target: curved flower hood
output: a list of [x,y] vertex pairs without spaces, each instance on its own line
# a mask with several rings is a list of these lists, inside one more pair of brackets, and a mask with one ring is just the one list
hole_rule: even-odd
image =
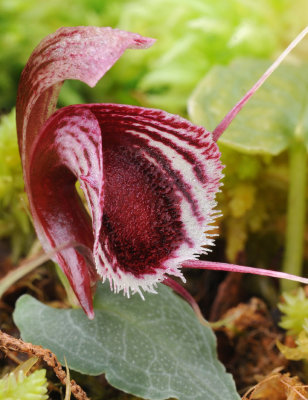
[[[219,189],[222,172],[219,150],[210,133],[180,117],[158,110],[125,105],[105,104],[74,105],[55,111],[60,88],[65,79],[79,79],[92,87],[128,48],[142,49],[151,46],[154,41],[135,34],[109,28],[76,27],[61,29],[44,39],[33,52],[21,76],[17,104],[17,128],[27,194],[35,228],[45,250],[49,251],[70,243],[75,245],[58,252],[55,258],[67,276],[83,308],[89,317],[93,317],[91,288],[97,279],[108,280],[115,291],[133,292],[154,291],[155,285],[169,275],[182,276],[179,268],[181,263],[205,251],[203,245],[211,245],[210,225],[215,217],[215,195]],[[76,180],[79,181],[87,202],[89,214],[76,192]]]

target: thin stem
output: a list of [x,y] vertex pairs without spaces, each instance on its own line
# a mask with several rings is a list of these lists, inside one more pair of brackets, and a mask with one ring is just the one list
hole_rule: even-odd
[[257,275],[266,276],[284,279],[290,280],[303,283],[308,285],[308,279],[298,276],[282,272],[264,269],[251,267],[243,266],[232,264],[215,262],[209,261],[193,260],[189,260],[182,263],[183,268],[201,269],[212,270],[217,270],[231,272],[245,273]]
[[20,264],[20,266],[14,269],[10,272],[2,279],[0,281],[0,299],[4,293],[15,283],[22,278],[31,272],[39,266],[50,259],[49,255],[42,252],[42,254],[30,259],[25,261]]
[[11,286],[19,280],[31,272],[35,269],[42,264],[46,262],[57,254],[57,252],[61,251],[67,248],[77,246],[76,242],[70,242],[59,247],[47,253],[42,252],[36,256],[32,256],[25,260],[16,268],[11,271],[0,280],[0,299],[3,295],[9,288]]
[[[306,185],[307,163],[307,152],[304,140],[295,136],[295,139],[289,150],[289,185],[288,200],[287,223],[287,227],[285,245],[285,253],[283,265],[283,272],[301,275],[302,271],[302,264],[304,248],[304,234],[305,226],[306,204]],[[284,281],[282,285],[282,290],[290,290],[292,289],[297,285],[293,282]]]
[[308,32],[308,25],[290,44],[281,54],[253,86],[234,107],[223,119],[214,130],[212,133],[214,141],[217,141],[233,120],[250,98],[259,88],[273,72],[293,49],[305,36]]

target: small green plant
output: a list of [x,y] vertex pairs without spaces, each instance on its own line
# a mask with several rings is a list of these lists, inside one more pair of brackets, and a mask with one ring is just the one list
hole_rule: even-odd
[[286,330],[288,334],[293,336],[296,346],[294,347],[290,347],[278,342],[277,345],[279,349],[287,359],[294,360],[308,360],[308,299],[303,289],[299,288],[295,293],[283,293],[284,302],[279,303],[278,307],[283,314],[281,318],[280,326]]
[[0,381],[0,400],[48,400],[47,391],[47,387],[46,370],[44,369],[37,370],[27,375],[30,369],[36,362],[37,358],[33,357],[22,364],[13,371],[3,377]]
[[292,294],[288,293],[283,293],[284,302],[278,304],[278,308],[283,314],[281,318],[280,326],[286,330],[291,335],[299,335],[303,331],[303,327],[308,325],[308,300],[303,289],[299,288],[296,292]]

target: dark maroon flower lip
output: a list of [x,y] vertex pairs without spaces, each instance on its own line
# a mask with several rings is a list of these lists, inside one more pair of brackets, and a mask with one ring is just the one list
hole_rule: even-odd
[[[25,180],[25,186],[36,231],[45,250],[50,253],[59,250],[53,258],[65,272],[80,303],[89,318],[93,318],[92,288],[99,277],[102,281],[109,280],[111,287],[117,292],[123,290],[125,294],[145,291],[154,292],[156,284],[165,280],[168,285],[176,289],[168,275],[182,277],[181,267],[239,270],[243,272],[243,267],[195,260],[196,255],[206,252],[205,248],[213,244],[212,225],[217,216],[215,196],[219,190],[222,171],[217,140],[251,96],[307,32],[308,28],[303,31],[253,87],[227,115],[212,133],[178,116],[159,110],[116,104],[94,104],[69,106],[56,111],[58,95],[64,79],[78,79],[93,87],[127,49],[143,49],[152,45],[154,40],[136,34],[110,28],[75,27],[60,29],[44,39],[33,52],[22,74],[19,86],[16,110],[18,138]],[[78,180],[85,196],[89,213],[85,208],[74,186]],[[70,247],[62,246],[67,243],[75,243]]]
[[[211,236],[205,234],[214,219],[215,195],[220,184],[221,172],[220,155],[216,143],[212,141],[210,134],[181,118],[159,110],[111,104],[90,104],[71,106],[60,110],[52,115],[42,129],[35,143],[30,159],[30,171],[29,180],[36,203],[36,210],[40,221],[44,221],[45,233],[54,246],[59,246],[58,237],[67,237],[93,249],[93,257],[97,270],[103,281],[108,279],[116,292],[123,289],[126,294],[138,292],[142,295],[142,290],[153,292],[156,284],[164,280],[166,274],[182,277],[179,267],[181,262],[205,251],[201,246],[213,244]],[[87,200],[92,219],[91,225],[83,208],[79,210],[74,186],[76,177],[80,181]],[[93,233],[88,228],[92,225]],[[64,197],[59,201],[62,192]]]

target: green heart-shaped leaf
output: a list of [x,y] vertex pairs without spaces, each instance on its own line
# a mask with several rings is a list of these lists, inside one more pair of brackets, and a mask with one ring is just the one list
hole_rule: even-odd
[[128,299],[123,296],[112,293],[108,288],[99,285],[95,299],[95,319],[90,321],[80,309],[55,309],[45,305],[28,295],[22,296],[17,302],[14,318],[24,340],[43,346],[52,350],[63,363],[65,355],[70,368],[83,373],[93,375],[104,373],[110,384],[124,391],[152,400],[167,399],[173,396],[180,400],[239,400],[232,378],[218,360],[216,354],[216,342],[212,330],[200,324],[191,308],[168,288],[162,285],[158,286],[158,294],[147,294],[144,302],[138,295]]

